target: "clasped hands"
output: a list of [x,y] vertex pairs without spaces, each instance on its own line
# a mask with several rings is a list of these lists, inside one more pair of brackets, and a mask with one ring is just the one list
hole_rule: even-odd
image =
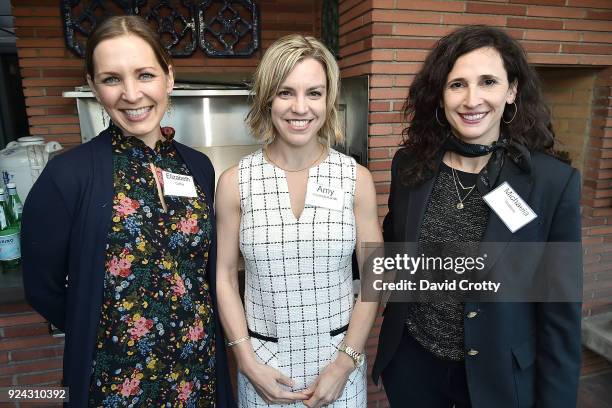
[[326,366],[312,384],[304,390],[292,392],[282,388],[281,384],[290,387],[294,385],[293,381],[278,370],[265,364],[255,361],[240,370],[248,377],[248,378],[261,398],[269,404],[290,404],[301,400],[307,408],[318,408],[332,403],[341,396],[349,376],[355,368],[352,359],[344,353],[338,353],[337,358]]

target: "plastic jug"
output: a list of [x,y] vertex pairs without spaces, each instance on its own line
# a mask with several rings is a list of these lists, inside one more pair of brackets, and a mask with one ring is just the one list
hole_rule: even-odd
[[0,151],[0,172],[4,184],[11,182],[16,183],[19,196],[24,202],[34,182],[38,177],[52,154],[62,149],[62,147],[57,141],[52,141],[45,143],[44,138],[39,136],[27,136],[8,143],[5,149]]

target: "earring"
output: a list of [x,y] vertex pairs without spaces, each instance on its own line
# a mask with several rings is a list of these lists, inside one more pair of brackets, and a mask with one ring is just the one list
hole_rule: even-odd
[[102,118],[103,127],[106,128],[107,126],[107,116],[106,112],[104,108],[100,103],[99,105],[101,113],[101,120]]
[[439,120],[438,115],[438,107],[436,107],[435,112],[435,118],[437,122],[440,126],[445,127],[446,125]]
[[169,119],[172,115],[174,110],[174,106],[173,105],[172,100],[169,94],[168,93],[167,108],[166,108]]
[[515,109],[515,111],[512,117],[509,121],[504,120],[502,114],[502,120],[505,124],[509,124],[515,119],[518,109],[518,108],[515,101],[513,101],[512,104],[508,104],[510,105],[514,105]]

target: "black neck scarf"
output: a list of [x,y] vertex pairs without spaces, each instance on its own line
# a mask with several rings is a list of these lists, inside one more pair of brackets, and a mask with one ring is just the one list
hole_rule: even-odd
[[528,173],[531,171],[531,159],[529,151],[526,147],[520,144],[503,137],[489,146],[485,145],[465,143],[450,132],[449,133],[442,148],[446,151],[452,151],[464,157],[480,157],[488,154],[492,154],[487,164],[478,175],[477,184],[479,190],[483,195],[489,192],[496,185],[506,156],[513,162],[522,170]]

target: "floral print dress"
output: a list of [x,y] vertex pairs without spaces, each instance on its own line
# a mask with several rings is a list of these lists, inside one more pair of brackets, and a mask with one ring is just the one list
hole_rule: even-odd
[[125,137],[119,129],[112,128],[114,183],[113,216],[107,242],[103,301],[90,385],[89,405],[107,407],[153,406],[176,407],[215,407],[215,346],[212,302],[205,272],[212,231],[205,194],[196,183],[197,197],[163,196],[165,211],[157,188],[163,189],[162,170],[183,175],[191,175],[171,141],[175,132],[170,128],[162,128],[166,140],[157,142],[153,150],[136,137]]

